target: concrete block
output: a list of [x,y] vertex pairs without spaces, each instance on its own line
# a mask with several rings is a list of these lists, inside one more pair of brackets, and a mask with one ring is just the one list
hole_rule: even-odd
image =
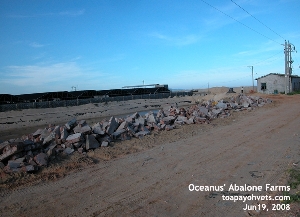
[[91,130],[90,126],[86,124],[87,125],[83,125],[85,126],[78,125],[73,129],[74,133],[82,133],[83,134],[91,132]]
[[166,115],[163,109],[160,109],[157,114],[156,117],[158,118],[162,118],[166,117]]
[[49,144],[50,143],[54,141],[55,139],[55,132],[51,132],[48,137],[46,137],[43,141],[43,145]]
[[172,125],[166,125],[165,130],[169,131],[174,129],[174,126]]
[[242,105],[244,108],[248,108],[249,107],[249,103],[246,101],[244,101]]
[[118,127],[116,131],[122,130],[127,128],[127,127],[129,123],[125,120],[125,121],[121,123],[119,127]]
[[40,135],[39,137],[42,141],[43,140],[49,136],[51,132],[50,133],[47,129],[43,129],[43,130]]
[[150,113],[147,117],[146,121],[147,119],[147,123],[153,123],[157,124],[157,120],[154,114],[155,113]]
[[134,120],[140,117],[139,113],[136,112],[130,116],[129,117]]
[[189,118],[186,123],[189,124],[194,124],[195,122],[194,117],[193,116]]
[[127,129],[127,132],[133,136],[135,136],[135,131],[131,126],[127,126],[126,131]]
[[74,152],[74,149],[73,149],[69,147],[67,147],[63,152],[68,155],[69,155]]
[[93,135],[86,135],[86,142],[85,146],[86,150],[98,148],[100,145],[99,143]]
[[40,166],[47,166],[48,162],[48,156],[44,153],[40,153],[34,157],[35,162]]
[[109,124],[106,131],[109,135],[113,134],[114,131],[118,128],[119,124],[116,120],[114,116],[112,116],[109,121]]
[[202,106],[198,106],[199,112],[205,115],[209,114],[208,113],[208,109]]
[[77,122],[75,118],[73,118],[73,119],[66,123],[65,125],[68,131],[69,130],[70,130],[74,128],[77,124]]
[[55,155],[56,152],[55,151],[56,145],[57,147],[56,143],[52,143],[52,144],[48,146],[45,150],[48,157],[49,157],[53,155]]
[[18,153],[22,151],[23,151],[23,143],[19,142],[16,142],[12,143],[8,145],[7,144],[3,150],[3,154],[1,155],[0,156],[0,161],[1,161],[5,160]]
[[177,121],[181,121],[186,123],[188,119],[186,118],[188,117],[180,116],[181,115],[177,116],[176,122]]
[[74,133],[76,134],[72,134],[67,137],[66,141],[70,143],[74,143],[78,142],[82,140],[82,134],[80,133]]
[[104,130],[104,132],[107,128],[109,124],[109,122],[105,120],[101,122],[102,124],[102,130]]
[[136,120],[135,118],[135,123],[138,124],[145,125],[145,118],[144,118],[142,116],[138,117]]
[[141,131],[137,133],[136,134],[137,137],[142,136],[148,135],[151,133],[148,131],[149,132],[145,131]]
[[39,129],[37,130],[32,134],[34,138],[35,136],[35,138],[41,135],[44,129]]
[[109,144],[109,142],[105,141],[104,140],[101,144],[101,147],[107,147]]
[[27,172],[33,172],[38,171],[39,168],[35,165],[29,165],[22,167],[22,171]]
[[95,124],[92,126],[92,129],[93,133],[101,135],[104,135],[105,133],[103,129],[102,128],[101,124],[99,122]]
[[79,126],[81,127],[86,125],[87,124],[85,120],[80,120],[78,123]]
[[0,144],[0,154],[4,153],[3,152],[3,150],[7,145],[11,144],[7,141],[3,142]]
[[9,160],[7,165],[10,169],[14,169],[22,167],[24,165],[23,161],[13,160]]
[[175,120],[174,124],[177,125],[181,126],[182,125],[184,124],[184,121]]
[[66,141],[67,137],[68,139],[69,133],[68,134],[67,129],[64,127],[62,127],[60,128],[61,136],[62,137],[60,137],[63,142]]
[[113,139],[118,139],[118,138],[122,136],[120,135],[126,132],[126,130],[125,129],[121,129],[116,131],[112,134],[111,135]]

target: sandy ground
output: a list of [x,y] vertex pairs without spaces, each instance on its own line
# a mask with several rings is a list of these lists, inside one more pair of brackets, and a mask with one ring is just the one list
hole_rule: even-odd
[[[300,114],[299,109],[300,95],[291,96],[273,95],[265,96],[273,99],[274,103],[252,111],[234,112],[230,118],[214,120],[210,125],[189,125],[167,132],[154,133],[141,139],[134,139],[122,142],[117,142],[111,147],[90,152],[87,158],[76,153],[68,159],[62,159],[61,166],[53,164],[37,175],[28,175],[20,179],[19,185],[11,185],[7,183],[0,186],[0,210],[1,216],[251,216],[243,209],[246,203],[250,205],[255,202],[236,202],[223,200],[221,195],[228,195],[228,186],[231,184],[256,186],[275,185],[286,185],[286,171],[299,161],[300,121]],[[189,184],[204,186],[225,186],[223,191],[189,191]],[[260,213],[261,216],[278,216],[291,215],[291,212],[273,211],[271,204],[267,203],[270,210]],[[275,195],[281,192],[264,191],[253,193],[257,195]],[[236,192],[237,195],[244,195],[250,192]],[[180,103],[188,99],[177,98]],[[15,128],[9,128],[5,132],[12,132]],[[153,104],[163,104],[168,102],[153,102]],[[20,128],[20,132],[24,132],[24,128]],[[271,202],[279,204],[279,200]],[[124,115],[128,111],[124,109]]]

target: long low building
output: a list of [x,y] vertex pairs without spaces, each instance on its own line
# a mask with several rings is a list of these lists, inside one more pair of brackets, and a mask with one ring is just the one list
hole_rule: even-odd
[[70,92],[66,91],[50,92],[40,93],[24,94],[18,95],[4,94],[0,94],[0,104],[8,104],[15,103],[30,102],[53,101],[66,100],[83,99],[103,97],[127,96],[134,95],[150,94],[163,93],[170,93],[170,90],[168,89],[168,85],[162,85],[157,84],[147,87],[151,85],[143,85],[135,87],[130,85],[130,88],[115,89],[105,90],[93,90],[71,91]]

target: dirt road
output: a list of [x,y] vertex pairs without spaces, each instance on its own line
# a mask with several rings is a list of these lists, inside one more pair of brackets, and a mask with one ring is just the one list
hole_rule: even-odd
[[[14,191],[2,191],[0,199],[0,216],[162,216],[249,216],[248,212],[244,211],[245,204],[255,204],[251,201],[243,202],[226,201],[222,199],[222,195],[228,195],[227,191],[230,184],[256,186],[275,185],[286,185],[285,174],[286,170],[292,167],[292,163],[299,161],[300,123],[300,96],[274,96],[275,104],[254,110],[236,118],[232,118],[223,125],[221,121],[216,121],[214,126],[206,127],[202,125],[188,126],[192,136],[175,141],[157,144],[153,148],[97,164],[73,173],[55,182],[47,182],[34,186],[21,188]],[[224,191],[189,191],[189,184],[204,186],[224,186]],[[270,216],[281,216],[282,212],[270,211],[259,214]],[[277,193],[264,191],[253,193],[257,195],[273,195]],[[250,192],[240,192],[235,195],[245,195]],[[181,128],[178,132],[187,129]]]

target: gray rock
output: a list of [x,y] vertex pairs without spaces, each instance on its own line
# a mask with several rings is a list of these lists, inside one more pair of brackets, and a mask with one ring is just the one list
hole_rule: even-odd
[[69,135],[69,133],[68,133],[66,128],[65,127],[61,127],[60,129],[61,135],[61,137],[60,137],[62,141],[65,141]]
[[63,152],[68,155],[69,155],[74,152],[74,149],[73,149],[69,147],[67,147]]
[[100,145],[99,143],[93,135],[86,135],[86,142],[85,146],[86,150],[98,148]]
[[84,133],[82,134],[90,132],[91,130],[90,126],[86,124],[86,125],[83,126],[79,125],[78,125],[73,129],[74,133]]
[[38,167],[34,165],[28,165],[24,167],[26,173],[27,172],[31,172],[38,171]]
[[216,108],[221,109],[226,109],[227,108],[227,104],[222,102],[218,102],[216,106]]
[[101,147],[107,147],[109,144],[109,142],[105,141],[104,140],[101,144]]
[[114,131],[118,128],[119,124],[116,120],[114,116],[112,116],[109,121],[109,124],[106,131],[109,135],[113,134]]
[[73,118],[73,119],[69,121],[69,122],[65,124],[66,128],[69,130],[73,129],[77,124],[77,122],[75,118]]
[[176,121],[181,121],[185,123],[186,123],[188,119],[186,118],[188,117],[182,116],[179,115],[179,117],[178,115]]
[[44,153],[40,153],[34,157],[35,162],[40,166],[47,166],[48,162],[48,156]]
[[92,130],[95,134],[104,135],[105,133],[102,128],[101,124],[99,122],[95,124],[94,124],[92,128]]
[[66,141],[70,143],[73,143],[81,141],[82,137],[82,134],[80,133],[74,133],[76,134],[72,134],[67,137]]

